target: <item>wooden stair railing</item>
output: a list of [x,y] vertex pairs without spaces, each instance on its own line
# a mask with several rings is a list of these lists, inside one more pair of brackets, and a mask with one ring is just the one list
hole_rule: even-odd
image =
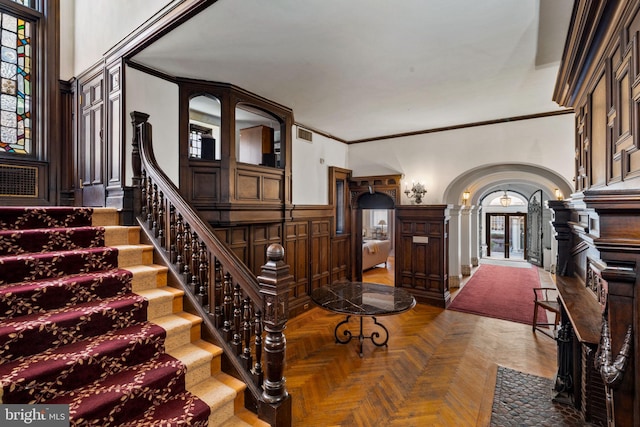
[[284,374],[286,342],[283,332],[288,317],[288,291],[292,277],[289,273],[289,266],[284,263],[284,250],[281,245],[271,245],[267,250],[268,263],[263,266],[261,275],[257,278],[236,255],[215,236],[210,226],[198,216],[197,212],[180,194],[177,188],[160,168],[155,159],[152,143],[152,126],[148,121],[149,115],[133,111],[131,115],[133,129],[132,152],[134,213],[140,225],[147,229],[147,233],[172,272],[181,279],[188,299],[203,320],[204,334],[224,350],[230,373],[246,383],[245,406],[273,426],[291,426],[291,399],[286,389]]

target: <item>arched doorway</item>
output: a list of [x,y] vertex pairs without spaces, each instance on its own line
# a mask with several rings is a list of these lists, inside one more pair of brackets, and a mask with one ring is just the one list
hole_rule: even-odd
[[355,214],[355,239],[356,243],[355,260],[355,281],[363,281],[363,271],[382,263],[383,258],[386,267],[386,260],[388,256],[394,249],[395,203],[394,199],[388,194],[374,191],[371,188],[369,192],[361,193],[356,199],[354,204]]
[[[486,249],[483,245],[487,230],[486,217],[487,212],[482,202],[490,194],[499,194],[505,191],[521,195],[526,202],[535,193],[539,194],[537,201],[542,207],[538,221],[540,226],[534,234],[536,239],[545,240],[540,243],[540,256],[537,261],[547,269],[553,269],[555,264],[556,242],[551,237],[552,233],[549,223],[551,214],[544,206],[544,201],[560,198],[564,195],[571,195],[572,186],[569,180],[550,169],[530,164],[488,164],[467,171],[451,181],[443,195],[444,202],[454,206],[451,210],[449,252],[449,285],[453,288],[457,287],[464,276],[469,275],[473,267],[477,267],[481,257],[486,254]],[[523,207],[523,213],[530,217],[529,211]],[[530,240],[529,228],[524,238]],[[531,219],[527,217],[529,226]]]

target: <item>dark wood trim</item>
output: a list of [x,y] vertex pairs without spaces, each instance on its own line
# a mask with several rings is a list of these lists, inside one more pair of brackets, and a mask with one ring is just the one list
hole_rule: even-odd
[[[573,107],[578,98],[578,92],[584,89],[584,79],[586,75],[591,74],[602,56],[602,51],[605,47],[605,41],[611,39],[613,31],[609,26],[614,22],[612,9],[618,7],[621,2],[583,1],[576,1],[571,19],[562,59],[552,99],[560,105]],[[589,68],[591,73],[586,73]]]
[[138,63],[132,60],[128,59],[125,61],[125,65],[134,69],[153,76],[164,80],[173,83],[177,83],[176,77],[170,75]]
[[423,130],[374,137],[348,141],[340,141],[349,144],[353,144],[391,139],[397,138],[401,138],[419,135],[448,131],[474,127],[508,123],[518,121],[542,118],[574,113],[573,109],[567,109],[558,111],[519,116],[476,122]]
[[62,117],[60,110],[60,94],[58,87],[60,64],[60,49],[59,13],[60,7],[59,0],[45,0],[43,4],[43,12],[45,19],[41,22],[44,26],[39,28],[40,32],[40,43],[37,47],[40,60],[37,79],[39,84],[35,90],[41,90],[41,100],[39,104],[40,122],[44,127],[40,133],[41,139],[40,145],[42,149],[40,159],[49,161],[49,187],[47,196],[51,203],[59,204],[59,187],[62,164],[62,155],[63,147],[59,137],[59,127]]
[[59,131],[59,140],[62,148],[60,155],[61,163],[67,167],[61,169],[59,205],[75,206],[75,194],[77,170],[77,158],[76,147],[73,141],[73,116],[74,86],[72,81],[59,81],[60,101],[60,105],[59,112],[60,116]]

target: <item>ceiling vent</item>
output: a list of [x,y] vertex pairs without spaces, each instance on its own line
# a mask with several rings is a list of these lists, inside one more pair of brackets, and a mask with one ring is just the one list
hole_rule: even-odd
[[298,139],[301,139],[310,142],[312,142],[312,137],[313,135],[311,131],[304,129],[300,127],[297,127],[297,135]]

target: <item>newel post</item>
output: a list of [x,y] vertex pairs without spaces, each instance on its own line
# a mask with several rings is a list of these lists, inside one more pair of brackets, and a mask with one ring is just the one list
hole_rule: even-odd
[[132,149],[131,159],[132,165],[133,209],[134,217],[139,217],[141,213],[142,201],[142,187],[145,183],[142,182],[142,170],[140,152],[141,134],[139,127],[142,124],[147,122],[149,115],[141,112],[134,111],[130,113],[132,128],[133,126]]
[[291,426],[291,400],[286,388],[286,380],[284,374],[286,347],[286,340],[283,332],[286,327],[288,316],[289,288],[293,279],[289,272],[289,267],[284,261],[284,248],[279,244],[272,244],[267,249],[267,262],[262,268],[261,275],[257,277],[260,287],[260,292],[263,298],[263,322],[266,335],[264,344],[265,376],[263,384],[263,398],[266,403],[260,407],[261,418],[277,426]]

